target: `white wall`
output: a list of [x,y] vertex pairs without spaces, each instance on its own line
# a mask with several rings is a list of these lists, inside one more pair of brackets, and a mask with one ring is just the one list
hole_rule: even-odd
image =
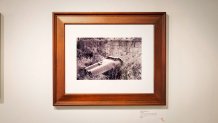
[[[1,26],[1,70],[1,74],[0,119],[0,123],[95,123],[159,123],[163,122],[170,123],[218,123],[218,72],[217,74],[218,66],[218,0],[0,0]],[[166,11],[168,15],[168,64],[167,68],[168,96],[168,106],[166,107],[107,107],[70,107],[56,108],[52,106],[52,12],[60,12],[69,11],[67,12],[114,11],[138,11],[142,12],[155,11]]]

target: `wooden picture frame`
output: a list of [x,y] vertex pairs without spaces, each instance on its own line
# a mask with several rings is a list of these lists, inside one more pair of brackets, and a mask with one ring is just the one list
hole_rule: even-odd
[[[53,105],[56,106],[132,106],[155,105],[166,105],[166,12],[89,12],[54,12],[53,15]],[[80,94],[66,94],[65,91],[65,24],[92,24],[96,25],[101,24],[119,24],[123,25],[134,24],[150,24],[154,25],[154,93],[150,94],[144,93],[126,93],[104,94],[106,93],[98,94],[88,94],[84,93]]]

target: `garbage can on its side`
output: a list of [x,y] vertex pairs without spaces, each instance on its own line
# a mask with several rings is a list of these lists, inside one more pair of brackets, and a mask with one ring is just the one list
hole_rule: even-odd
[[85,69],[89,75],[95,75],[102,74],[113,69],[116,69],[121,67],[123,63],[123,62],[120,58],[112,57],[105,57],[107,58],[103,60],[87,67]]

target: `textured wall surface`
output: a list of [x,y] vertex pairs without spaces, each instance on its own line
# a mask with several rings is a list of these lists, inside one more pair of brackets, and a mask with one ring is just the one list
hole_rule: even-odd
[[[1,68],[0,97],[0,123],[101,123],[190,123],[218,123],[218,95],[218,78],[217,74],[218,66],[218,4],[218,0],[121,0],[28,0],[0,0],[1,26]],[[74,12],[99,12],[109,11],[136,12],[163,11],[167,12],[167,81],[167,107],[151,106],[129,107],[52,107],[52,12],[65,12],[63,11]]]

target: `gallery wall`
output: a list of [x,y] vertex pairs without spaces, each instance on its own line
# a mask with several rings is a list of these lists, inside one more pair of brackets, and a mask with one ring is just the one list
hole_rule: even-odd
[[[0,0],[1,26],[1,71],[0,94],[0,123],[95,123],[218,123],[218,95],[218,76],[217,72],[218,68],[218,1],[216,0],[124,0],[44,0]],[[53,107],[52,102],[52,12],[108,12],[155,12],[163,11],[167,12],[167,106],[162,106],[104,107]]]

